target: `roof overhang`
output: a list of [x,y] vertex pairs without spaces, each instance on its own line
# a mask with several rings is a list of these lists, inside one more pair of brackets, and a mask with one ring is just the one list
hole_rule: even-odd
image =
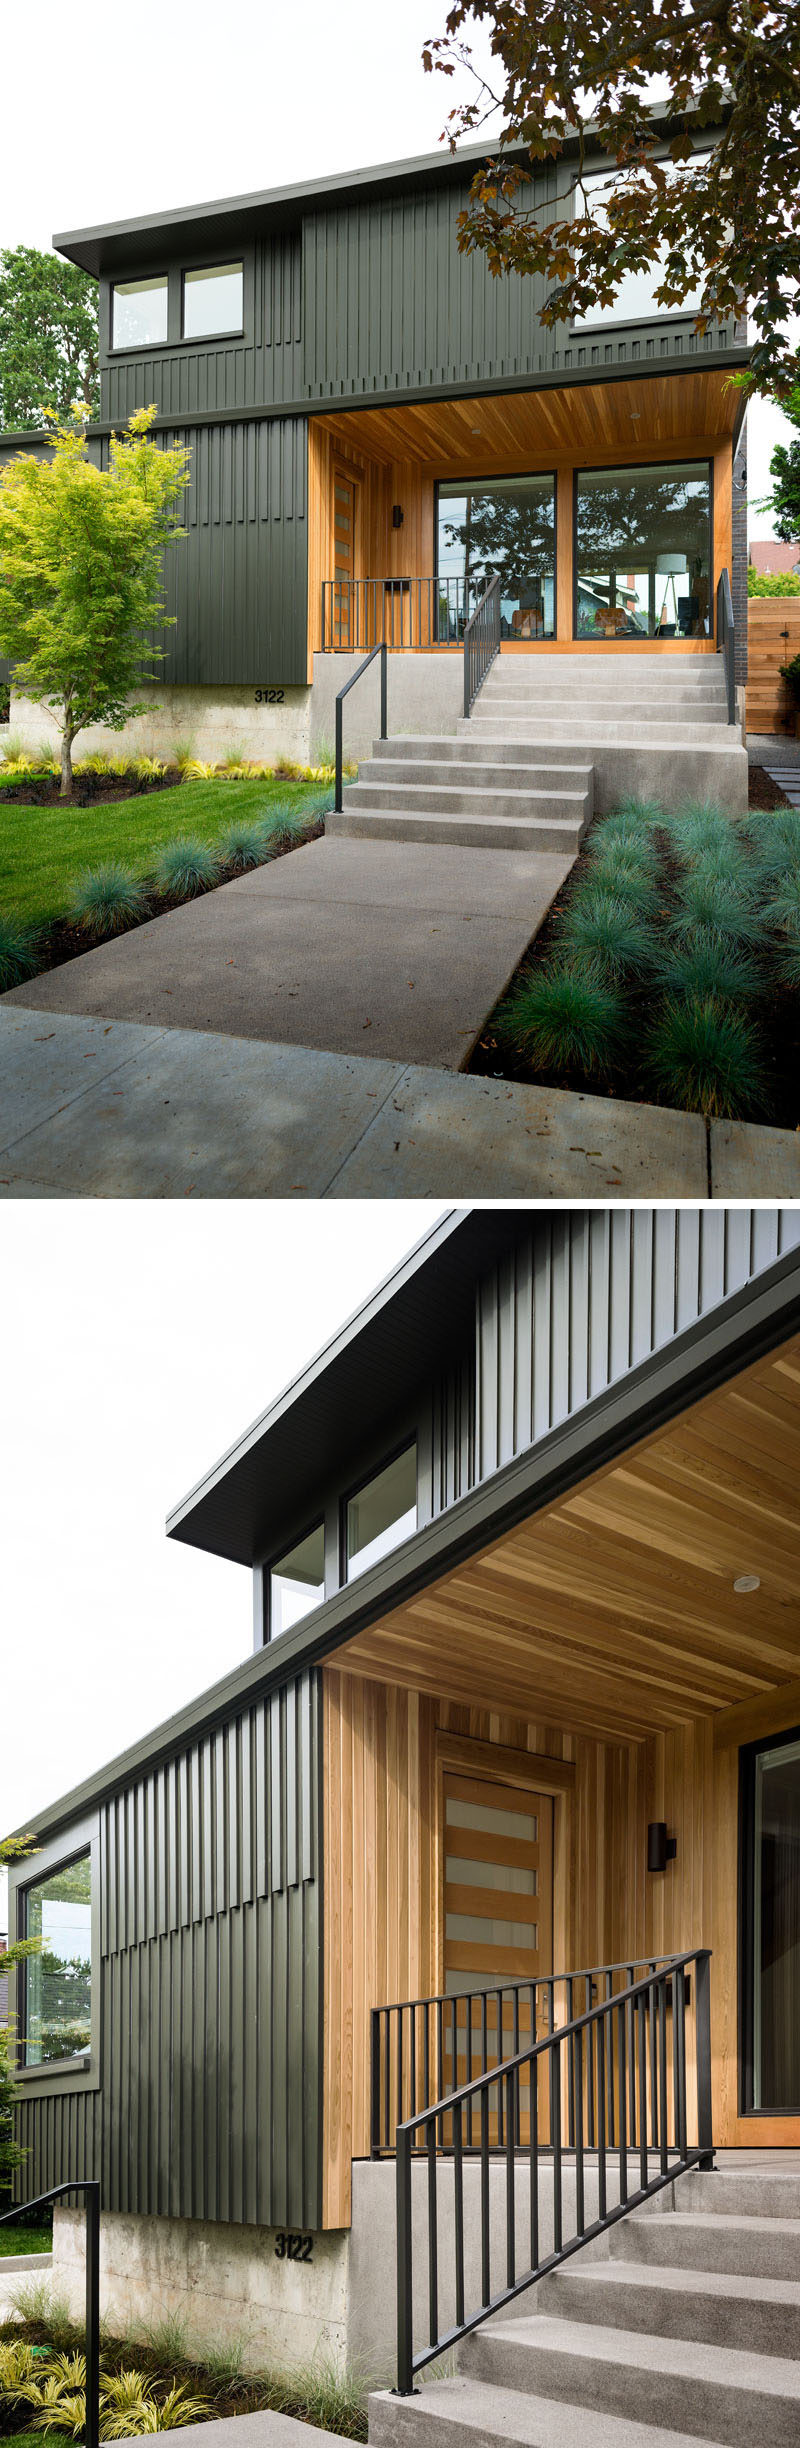
[[[345,1586],[300,1625],[263,1650],[33,1820],[33,1827],[43,1837],[68,1824],[83,1811],[246,1706],[255,1692],[272,1688],[325,1661],[336,1659],[358,1674],[357,1638],[383,1623],[390,1630],[421,1591],[428,1591],[565,1496],[639,1446],[800,1333],[800,1253],[794,1250],[632,1371],[626,1377],[472,1491],[353,1584]],[[562,1715],[569,1715],[572,1686],[567,1679],[563,1688]]]

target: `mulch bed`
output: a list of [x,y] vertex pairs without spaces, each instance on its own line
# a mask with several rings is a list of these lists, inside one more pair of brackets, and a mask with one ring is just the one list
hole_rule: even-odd
[[[768,1111],[760,1119],[780,1128],[798,1129],[800,1118],[800,996],[775,981],[761,1014],[761,1040],[767,1084]],[[501,1046],[493,1032],[491,1015],[466,1068],[479,1076],[505,1079],[523,1084],[630,1102],[657,1103],[651,1088],[639,1088],[628,1070],[599,1082],[598,1076],[537,1070],[505,1040]],[[569,904],[572,884],[579,871],[579,861],[560,891],[534,941],[528,947],[502,998],[505,1002],[528,969],[533,951],[545,961],[558,945],[560,916]],[[790,804],[761,768],[751,765],[749,806],[768,810]],[[651,1015],[652,990],[644,984],[637,996],[630,990],[631,1008],[640,1007],[642,1040]],[[665,868],[672,867],[665,836],[657,837]]]
[[0,785],[0,808],[5,801],[44,806],[59,804],[69,807],[85,807],[93,805],[108,805],[180,785],[182,777],[178,769],[174,767],[160,776],[140,777],[131,775],[123,777],[94,774],[76,775],[71,800],[61,801],[59,777],[21,776],[18,781]]

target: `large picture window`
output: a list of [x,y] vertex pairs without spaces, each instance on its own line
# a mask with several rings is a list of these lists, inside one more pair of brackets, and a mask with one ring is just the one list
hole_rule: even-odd
[[238,263],[184,272],[183,280],[183,338],[193,338],[239,332],[243,324],[243,265]]
[[694,638],[712,635],[709,463],[705,462],[579,470],[576,483],[576,633],[581,638]]
[[743,1755],[742,1872],[743,2105],[745,2112],[795,2115],[800,2110],[800,1754],[800,1730]]
[[91,2045],[92,1967],[91,1859],[88,1851],[26,1886],[24,1892],[23,1935],[41,1941],[40,1949],[24,1961],[22,2033],[22,2062],[28,2067],[86,2055]]
[[440,642],[458,642],[469,617],[491,577],[499,573],[501,584],[501,636],[525,642],[555,636],[555,480],[551,474],[483,480],[467,487],[463,481],[440,483],[437,489],[437,562]]

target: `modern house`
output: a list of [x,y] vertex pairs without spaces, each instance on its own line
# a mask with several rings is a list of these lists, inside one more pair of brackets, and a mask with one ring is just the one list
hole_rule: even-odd
[[[90,441],[102,460],[111,434],[142,404],[156,403],[159,431],[192,446],[186,548],[170,556],[165,675],[135,736],[163,750],[191,732],[202,755],[236,746],[249,755],[306,757],[333,739],[335,694],[370,647],[384,639],[390,652],[389,725],[395,734],[452,735],[463,707],[464,630],[492,576],[499,669],[545,713],[549,766],[571,751],[576,693],[601,725],[610,690],[623,745],[648,741],[685,768],[687,789],[744,804],[734,685],[746,676],[746,531],[742,395],[729,378],[748,363],[747,330],[728,319],[699,334],[692,300],[677,313],[654,306],[656,276],[627,275],[613,311],[601,308],[573,327],[541,324],[542,283],[513,276],[493,278],[482,255],[459,254],[456,229],[482,149],[470,148],[62,235],[53,244],[100,283],[101,416]],[[560,161],[537,169],[522,197],[538,211],[566,209],[576,160],[569,144]],[[348,745],[363,756],[376,730],[377,674],[348,702]],[[591,147],[586,178],[600,206],[609,162]],[[43,719],[17,700],[11,719],[31,736]],[[595,757],[600,800],[616,786]],[[672,131],[656,121],[666,155]]]
[[[233,2329],[261,2362],[325,2349],[393,2377],[399,2282],[399,2383],[499,2301],[530,2305],[553,2280],[536,2272],[592,2238],[673,2229],[642,2211],[682,2202],[727,2152],[800,2151],[800,1623],[798,1613],[800,1405],[800,1218],[794,1209],[450,1212],[168,1518],[169,1535],[252,1572],[255,1648],[241,1667],[34,1820],[38,1850],[11,1871],[11,1933],[46,1939],[15,1980],[24,2197],[74,2176],[101,2179],[105,2304],[134,2322],[179,2305],[205,2335]],[[57,2278],[78,2288],[81,2213],[56,2214]],[[707,2236],[700,2309],[730,2284],[713,2258]]]

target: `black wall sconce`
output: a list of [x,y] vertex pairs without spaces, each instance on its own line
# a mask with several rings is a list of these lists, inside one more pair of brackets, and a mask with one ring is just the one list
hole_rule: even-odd
[[648,1823],[647,1838],[647,1868],[649,1873],[664,1873],[668,1861],[675,1858],[677,1851],[677,1838],[668,1836],[666,1822]]
[[392,508],[392,525],[394,529],[398,529],[404,524],[404,514],[402,506],[398,504],[394,504]]

